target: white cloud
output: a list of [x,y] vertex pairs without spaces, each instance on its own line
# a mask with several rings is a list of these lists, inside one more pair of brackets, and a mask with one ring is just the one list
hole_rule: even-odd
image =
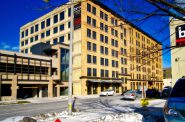
[[5,50],[18,51],[19,51],[19,46],[13,46],[13,47],[8,44],[5,42],[1,42],[0,45],[0,49]]

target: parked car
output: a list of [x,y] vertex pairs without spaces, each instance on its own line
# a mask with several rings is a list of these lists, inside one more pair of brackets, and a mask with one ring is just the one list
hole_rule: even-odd
[[161,93],[161,98],[168,98],[172,90],[172,87],[168,86],[164,87],[164,88]]
[[123,95],[123,99],[135,100],[136,99],[138,95],[137,96],[137,91],[131,90],[128,91]]
[[107,90],[102,92],[101,91],[100,96],[111,96],[115,95],[115,94],[114,90]]
[[159,98],[160,96],[160,92],[158,90],[154,89],[148,89],[146,92],[146,97],[149,98]]
[[185,78],[182,78],[178,80],[174,86],[170,95],[168,99],[165,104],[163,111],[164,117],[166,122],[185,122]]

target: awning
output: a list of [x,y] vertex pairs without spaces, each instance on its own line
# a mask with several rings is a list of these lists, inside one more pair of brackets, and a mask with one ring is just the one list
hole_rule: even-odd
[[99,83],[122,83],[122,81],[120,80],[87,80],[88,82]]

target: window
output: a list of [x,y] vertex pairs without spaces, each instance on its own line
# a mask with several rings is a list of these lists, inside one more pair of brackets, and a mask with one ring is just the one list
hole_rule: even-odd
[[104,70],[102,68],[100,72],[101,73],[101,77],[104,77]]
[[124,46],[128,45],[127,44],[125,39],[124,42]]
[[113,38],[111,41],[111,45],[114,46],[115,44],[115,42]]
[[87,11],[90,12],[91,12],[91,5],[87,3]]
[[47,41],[46,44],[50,45],[50,41]]
[[97,32],[93,31],[93,39],[96,39],[96,33]]
[[114,35],[114,29],[112,27],[111,32],[111,34]]
[[68,22],[68,28],[70,28],[70,22]]
[[115,25],[114,24],[114,18],[111,17],[111,24]]
[[96,61],[96,56],[93,56],[93,64],[97,64],[96,63],[97,59]]
[[91,42],[87,42],[87,50],[91,50]]
[[38,35],[35,36],[35,41],[39,40],[38,39]]
[[43,33],[45,32],[41,33],[41,38],[44,38],[45,37],[45,33]]
[[108,36],[105,36],[105,43],[109,44],[108,43]]
[[32,26],[31,29],[30,34],[33,34],[34,32],[34,26]]
[[63,31],[64,29],[64,24],[60,25],[60,31]]
[[54,19],[53,22],[54,24],[58,22],[58,14],[56,15],[54,15]]
[[59,38],[59,42],[62,43],[64,42],[64,36],[62,36]]
[[92,24],[95,28],[96,26],[96,20],[94,18]]
[[91,30],[89,29],[87,29],[87,37],[91,38]]
[[105,54],[108,55],[108,49],[109,48],[105,47]]
[[50,19],[49,17],[46,21],[46,25],[47,27],[50,26]]
[[25,49],[25,53],[28,53],[28,49]]
[[35,25],[35,32],[39,31],[38,30],[38,25],[39,24]]
[[96,44],[93,43],[93,51],[96,52]]
[[87,55],[87,63],[91,63],[91,55]]
[[41,24],[41,29],[44,29],[45,27],[45,21],[42,21]]
[[120,38],[123,39],[123,33],[120,33]]
[[68,40],[70,40],[70,33],[68,33]]
[[46,32],[46,36],[50,36],[50,30],[47,30]]
[[104,58],[101,58],[100,60],[100,64],[103,65],[104,65]]
[[53,32],[54,34],[58,32],[58,27],[54,27],[56,28],[53,28]]
[[53,40],[53,44],[57,44],[58,43],[58,39],[56,38],[54,39]]
[[104,47],[102,46],[100,46],[100,53],[104,54]]
[[115,67],[115,63],[113,59],[112,62],[112,67]]
[[87,16],[87,24],[89,24],[90,26],[91,22],[91,17]]
[[60,20],[64,20],[64,11],[60,13]]
[[105,16],[105,20],[108,21],[108,15],[107,14],[103,15]]
[[100,29],[103,30],[104,28],[104,24],[102,23],[100,23]]
[[124,27],[124,35],[126,38],[126,29]]
[[94,6],[92,9],[92,12],[95,16],[96,14],[96,8]]
[[28,36],[28,28],[26,31],[26,36]]
[[100,18],[104,19],[103,18],[103,13],[104,12],[100,11]]
[[108,32],[108,27],[109,26],[105,25],[105,32]]
[[21,46],[24,46],[24,41],[22,41],[21,44]]
[[108,70],[105,70],[105,77],[109,77],[109,73]]
[[118,37],[118,32],[119,31],[115,30],[115,36]]
[[104,35],[100,34],[100,41],[103,42],[104,42]]
[[30,39],[31,44],[34,40],[34,38],[32,36]]
[[118,47],[118,42],[119,41],[115,40],[115,47]]
[[71,15],[71,8],[68,8],[68,17],[72,16]]
[[108,66],[108,59],[105,59],[105,66]]
[[93,68],[93,76],[97,76],[97,69]]
[[23,39],[24,37],[24,31],[22,31],[21,36]]

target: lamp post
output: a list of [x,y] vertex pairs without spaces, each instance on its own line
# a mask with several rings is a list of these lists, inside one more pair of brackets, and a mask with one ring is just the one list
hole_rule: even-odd
[[74,18],[74,9],[73,0],[70,0],[71,8],[71,12],[70,27],[70,45],[69,52],[70,50],[69,55],[69,77],[68,92],[68,114],[71,115],[72,115],[72,70],[73,72],[72,67],[73,62],[72,64],[73,57],[72,59],[73,45],[73,38],[74,24],[73,22]]

